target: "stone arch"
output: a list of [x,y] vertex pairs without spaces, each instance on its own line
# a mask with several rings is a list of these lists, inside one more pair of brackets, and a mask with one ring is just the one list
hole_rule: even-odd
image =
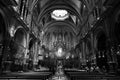
[[[102,39],[100,40],[100,36],[101,38],[103,36],[106,42],[107,38],[107,35],[105,34],[107,34],[101,25],[100,27],[99,25],[99,29],[98,27],[94,32],[94,46],[95,50],[98,50],[98,46],[99,42],[100,41],[104,41]],[[100,46],[99,45],[99,47],[100,47]],[[102,47],[101,46],[101,48],[102,48]]]
[[95,40],[96,38],[97,43],[96,44],[96,50],[97,48],[96,55],[96,59],[97,67],[98,65],[100,69],[103,69],[103,65],[104,66],[106,70],[102,70],[104,71],[108,71],[108,65],[107,60],[109,55],[107,53],[107,37],[106,33],[102,30],[100,30],[97,34]]
[[18,64],[24,64],[25,62],[26,53],[27,49],[26,51],[27,47],[27,34],[24,28],[18,28],[15,33],[14,38],[15,45],[16,51],[16,53],[14,55],[16,59],[15,60],[15,61],[18,60]]
[[100,32],[97,36],[97,48],[98,50],[102,50],[106,49],[106,42],[107,38],[105,33],[104,32]]
[[29,51],[31,49],[35,42],[35,39],[33,38],[31,38],[29,42]]
[[17,29],[14,36],[14,40],[18,43],[24,47],[28,46],[27,45],[27,35],[26,31],[22,28],[18,28],[20,29]]
[[115,45],[119,45],[120,43],[120,38],[119,34],[120,30],[119,31],[120,27],[119,29],[120,21],[120,5],[118,3],[113,10],[111,14],[111,17],[109,18],[110,32],[111,39]]

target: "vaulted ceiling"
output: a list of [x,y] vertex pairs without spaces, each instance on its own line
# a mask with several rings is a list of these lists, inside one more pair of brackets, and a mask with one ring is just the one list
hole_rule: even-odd
[[[62,34],[63,36],[65,32],[67,32],[71,34],[73,34],[73,36],[78,37],[76,36],[81,36],[80,34],[86,33],[87,32],[86,28],[90,25],[87,25],[87,27],[86,26],[86,24],[90,23],[88,24],[93,24],[96,19],[100,16],[100,14],[106,10],[106,7],[104,6],[106,2],[106,0],[30,0],[33,2],[30,5],[30,10],[32,13],[32,19],[34,23],[38,25],[40,32],[44,32],[47,37],[50,37],[49,33],[54,33],[58,34],[60,33],[64,33]],[[51,14],[52,14],[54,10],[66,10],[69,14],[69,18],[62,21],[56,20],[52,18],[51,19]],[[75,38],[75,40],[79,40],[75,43],[78,44],[76,43],[80,40],[77,38]],[[61,16],[60,14],[59,16]],[[57,33],[55,32],[59,32]],[[56,26],[58,27],[55,27]],[[70,27],[67,27],[68,26]]]
[[[26,4],[23,4],[28,6],[26,6],[31,17],[31,21],[30,21],[28,16],[28,20],[27,18],[29,24],[31,25],[32,29],[31,29],[34,33],[39,34],[36,36],[40,39],[41,43],[43,40],[45,44],[43,45],[51,44],[52,46],[56,39],[56,35],[57,37],[57,38],[61,36],[63,38],[59,39],[64,41],[62,41],[62,42],[69,46],[75,47],[75,45],[79,42],[81,38],[85,36],[87,32],[91,29],[96,21],[99,20],[102,13],[107,10],[110,5],[114,0],[78,0],[20,0],[24,3]],[[74,46],[70,43],[74,42]],[[19,0],[17,0],[16,1],[16,2],[19,1]],[[65,39],[66,39],[65,42],[64,39]],[[69,41],[66,41],[67,39]],[[24,6],[23,9],[25,8]],[[67,34],[67,38],[66,36]],[[23,11],[24,13],[24,10]],[[72,42],[69,42],[70,41]]]
[[37,23],[35,24],[42,25],[41,21],[44,19],[48,19],[46,18],[49,17],[51,12],[56,9],[64,9],[68,10],[68,12],[77,17],[79,21],[78,26],[77,24],[78,29],[82,29],[83,25],[85,25],[87,22],[90,15],[94,10],[96,8],[101,8],[99,9],[103,8],[101,9],[106,8],[102,5],[107,1],[105,0],[31,0],[32,3],[30,5],[30,11],[32,11],[33,15],[33,20]]

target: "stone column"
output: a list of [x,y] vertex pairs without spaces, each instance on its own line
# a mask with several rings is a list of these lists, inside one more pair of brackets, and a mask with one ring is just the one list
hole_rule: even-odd
[[82,48],[83,46],[82,51],[82,56],[83,58],[82,57],[83,61],[82,61],[84,65],[86,64],[85,53],[85,42],[83,40],[82,44]]
[[34,54],[33,61],[33,67],[34,71],[36,68],[37,62],[36,64],[37,60],[37,56],[38,52],[37,48],[38,46],[38,42],[35,42],[33,50],[34,50],[33,53]]
[[94,38],[94,42],[93,40],[94,44],[94,48],[95,60],[95,64],[97,67],[97,61],[96,63],[97,56],[96,55],[98,54],[97,45],[97,40],[95,36]]
[[93,63],[95,66],[96,64],[96,55],[95,51],[94,38],[93,33],[91,33],[91,41],[92,53],[92,59],[94,60]]
[[28,63],[26,62],[27,60],[29,49],[28,50],[29,46],[29,33],[27,33],[27,35],[26,46],[24,56],[23,69],[24,71],[28,71],[27,70]]

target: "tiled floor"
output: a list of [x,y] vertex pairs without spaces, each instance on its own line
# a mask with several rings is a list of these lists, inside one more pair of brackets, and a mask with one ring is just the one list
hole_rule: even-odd
[[[51,76],[52,72],[47,72],[49,71],[45,72],[34,72],[30,71],[32,72],[16,72],[12,73],[14,72],[9,72],[6,74],[0,77],[0,80],[45,80],[49,78]],[[68,78],[69,76],[71,80],[120,80],[120,76],[110,75],[106,74],[102,74],[94,72],[82,72],[78,71],[80,72],[72,71],[67,71],[65,72],[68,76]]]

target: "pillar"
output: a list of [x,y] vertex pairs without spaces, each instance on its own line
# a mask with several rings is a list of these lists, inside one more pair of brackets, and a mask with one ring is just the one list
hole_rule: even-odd
[[[92,32],[91,35],[91,42],[92,52],[92,56],[93,64],[96,65],[96,58],[95,47],[94,40],[94,36]],[[97,46],[96,45],[96,47],[97,47]]]
[[37,61],[38,47],[37,49],[38,45],[38,42],[35,42],[33,50],[34,50],[33,55],[34,53],[33,62],[33,69],[35,70],[36,69]]
[[96,62],[96,54],[98,54],[97,50],[98,52],[97,47],[97,41],[96,37],[93,36],[93,41],[94,53],[95,57],[94,55],[94,61],[95,65],[97,65]]
[[27,69],[28,63],[26,62],[28,57],[27,53],[29,52],[29,33],[27,33],[27,37],[26,44],[25,53],[24,57],[23,68],[25,72]]
[[85,42],[83,40],[82,45],[82,60],[84,61],[82,61],[84,65],[86,65],[85,52]]

